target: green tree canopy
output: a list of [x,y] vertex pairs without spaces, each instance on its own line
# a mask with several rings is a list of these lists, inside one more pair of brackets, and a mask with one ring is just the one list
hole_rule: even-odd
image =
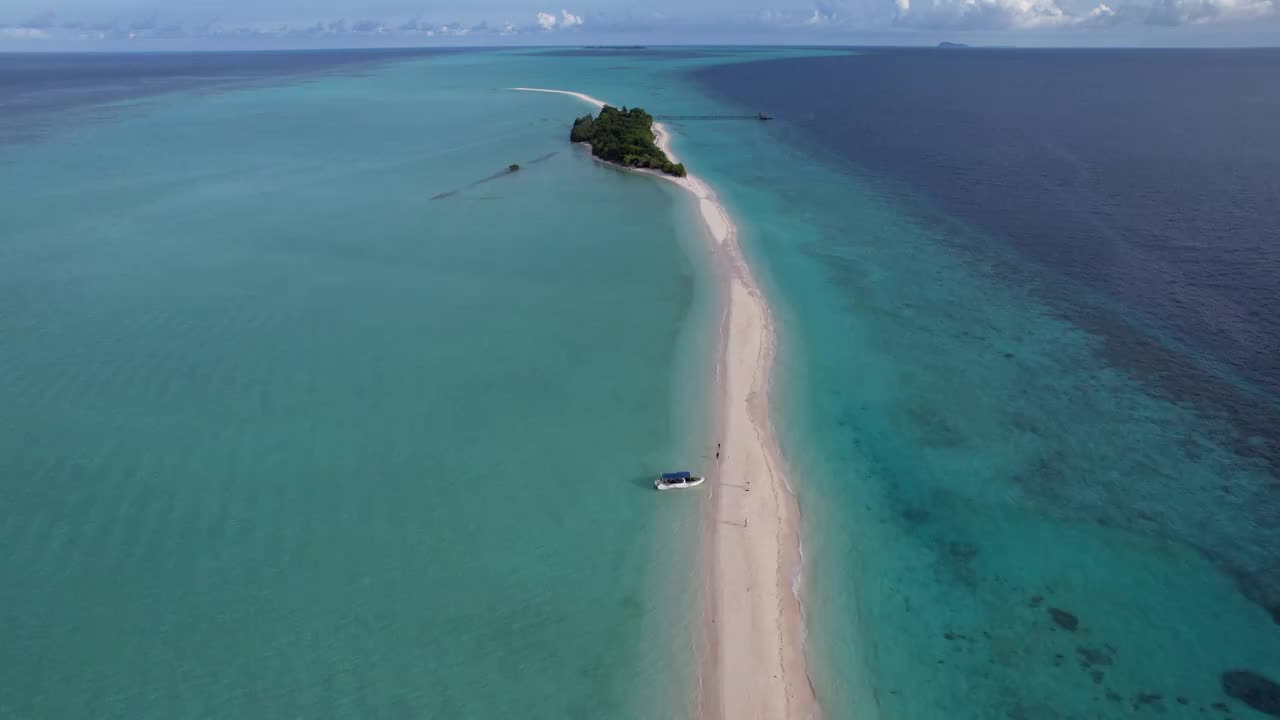
[[605,104],[596,118],[588,115],[576,119],[570,133],[571,142],[590,142],[593,155],[610,162],[630,167],[657,169],[675,176],[683,177],[687,174],[683,164],[671,162],[665,152],[657,146],[652,128],[653,117],[640,108],[620,109]]

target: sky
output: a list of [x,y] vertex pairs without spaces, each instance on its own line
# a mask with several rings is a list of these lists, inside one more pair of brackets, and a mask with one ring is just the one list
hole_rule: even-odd
[[648,44],[933,45],[943,40],[987,45],[1044,46],[1280,46],[1280,0],[556,0],[156,0],[1,0],[0,5],[0,51],[202,50],[213,49],[523,45]]

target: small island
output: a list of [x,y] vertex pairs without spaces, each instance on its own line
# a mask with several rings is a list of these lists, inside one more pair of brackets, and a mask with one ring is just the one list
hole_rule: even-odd
[[589,143],[594,156],[607,161],[627,167],[658,170],[677,177],[684,177],[687,173],[682,163],[673,163],[662,149],[657,146],[652,128],[654,118],[641,108],[620,109],[605,104],[595,118],[588,114],[576,120],[570,134],[571,141]]

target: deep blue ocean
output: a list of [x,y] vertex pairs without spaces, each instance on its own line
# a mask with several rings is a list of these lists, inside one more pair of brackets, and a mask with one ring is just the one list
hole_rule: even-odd
[[[801,479],[814,589],[809,602],[824,704],[895,717],[1193,717],[1236,709],[1242,678],[1280,680],[1280,175],[1280,51],[865,50],[840,55],[709,66],[692,73],[706,93],[743,111],[773,112],[767,134],[813,164],[805,169],[756,156],[772,170],[755,172],[756,209],[772,201],[791,221],[756,225],[753,245],[784,306],[782,372],[791,407],[780,424]],[[1277,713],[1277,685],[1259,682],[1254,710]]]
[[[790,121],[781,125],[786,136],[814,144],[926,195],[941,219],[958,218],[1002,239],[1035,264],[1025,270],[1050,284],[1060,275],[1102,291],[1122,308],[1121,314],[1150,324],[1210,363],[1188,363],[1111,327],[1101,327],[1115,358],[1158,376],[1179,396],[1213,391],[1202,383],[1233,377],[1280,397],[1280,172],[1280,138],[1274,130],[1280,117],[1280,50],[994,50],[949,53],[932,50],[867,51],[844,57],[800,58],[721,66],[699,72],[709,89],[745,106],[770,108]],[[1055,286],[1044,289],[1068,313],[1077,301]],[[1077,321],[1106,322],[1091,305],[1072,314]]]
[[668,184],[610,170],[566,146],[565,128],[584,108],[570,97],[504,91],[513,85],[572,89],[664,116],[772,112],[774,122],[672,120],[676,151],[727,205],[776,316],[780,350],[771,412],[803,514],[807,654],[824,717],[863,720],[1275,717],[1280,669],[1280,90],[1280,52],[679,48],[0,56],[0,677],[0,719],[110,717],[681,717],[689,715],[700,577],[669,540],[697,536],[698,506],[645,490],[653,471],[710,458],[699,412],[715,315],[695,205]]
[[389,62],[452,52],[426,49],[388,49],[379,50],[141,53],[0,53],[0,99],[7,114],[50,112],[180,90],[187,91],[203,87],[227,88],[242,85],[319,76],[329,72],[355,72]]
[[[971,50],[948,52],[933,50],[870,50],[843,57],[797,58],[718,66],[697,72],[707,88],[744,107],[773,109],[787,119],[776,128],[786,140],[852,162],[844,171],[872,175],[903,212],[942,228],[952,249],[990,262],[991,240],[1008,247],[1020,261],[995,268],[1018,284],[1026,285],[1057,314],[1093,334],[1108,362],[1141,377],[1156,392],[1224,423],[1220,439],[1280,477],[1280,137],[1274,130],[1280,122],[1280,50]],[[1280,565],[1271,565],[1258,577],[1241,577],[1242,586],[1280,622]],[[1280,497],[1273,494],[1267,518],[1280,511]]]

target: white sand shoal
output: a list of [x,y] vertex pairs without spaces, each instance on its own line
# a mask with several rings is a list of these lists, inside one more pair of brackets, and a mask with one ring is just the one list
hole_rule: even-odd
[[[798,506],[783,477],[783,467],[768,417],[768,398],[776,342],[770,312],[738,245],[735,226],[709,186],[693,174],[680,178],[649,171],[686,189],[698,199],[700,213],[712,242],[712,253],[726,276],[716,394],[722,404],[717,416],[721,434],[720,464],[709,472],[711,499],[706,520],[708,595],[705,654],[699,708],[701,717],[727,720],[812,718],[818,713],[803,654],[803,611],[793,585],[801,568]],[[584,93],[540,88],[512,88],[516,90],[568,95],[599,108],[606,103]],[[671,147],[671,135],[661,123],[654,123],[656,142],[674,162],[679,162]]]

